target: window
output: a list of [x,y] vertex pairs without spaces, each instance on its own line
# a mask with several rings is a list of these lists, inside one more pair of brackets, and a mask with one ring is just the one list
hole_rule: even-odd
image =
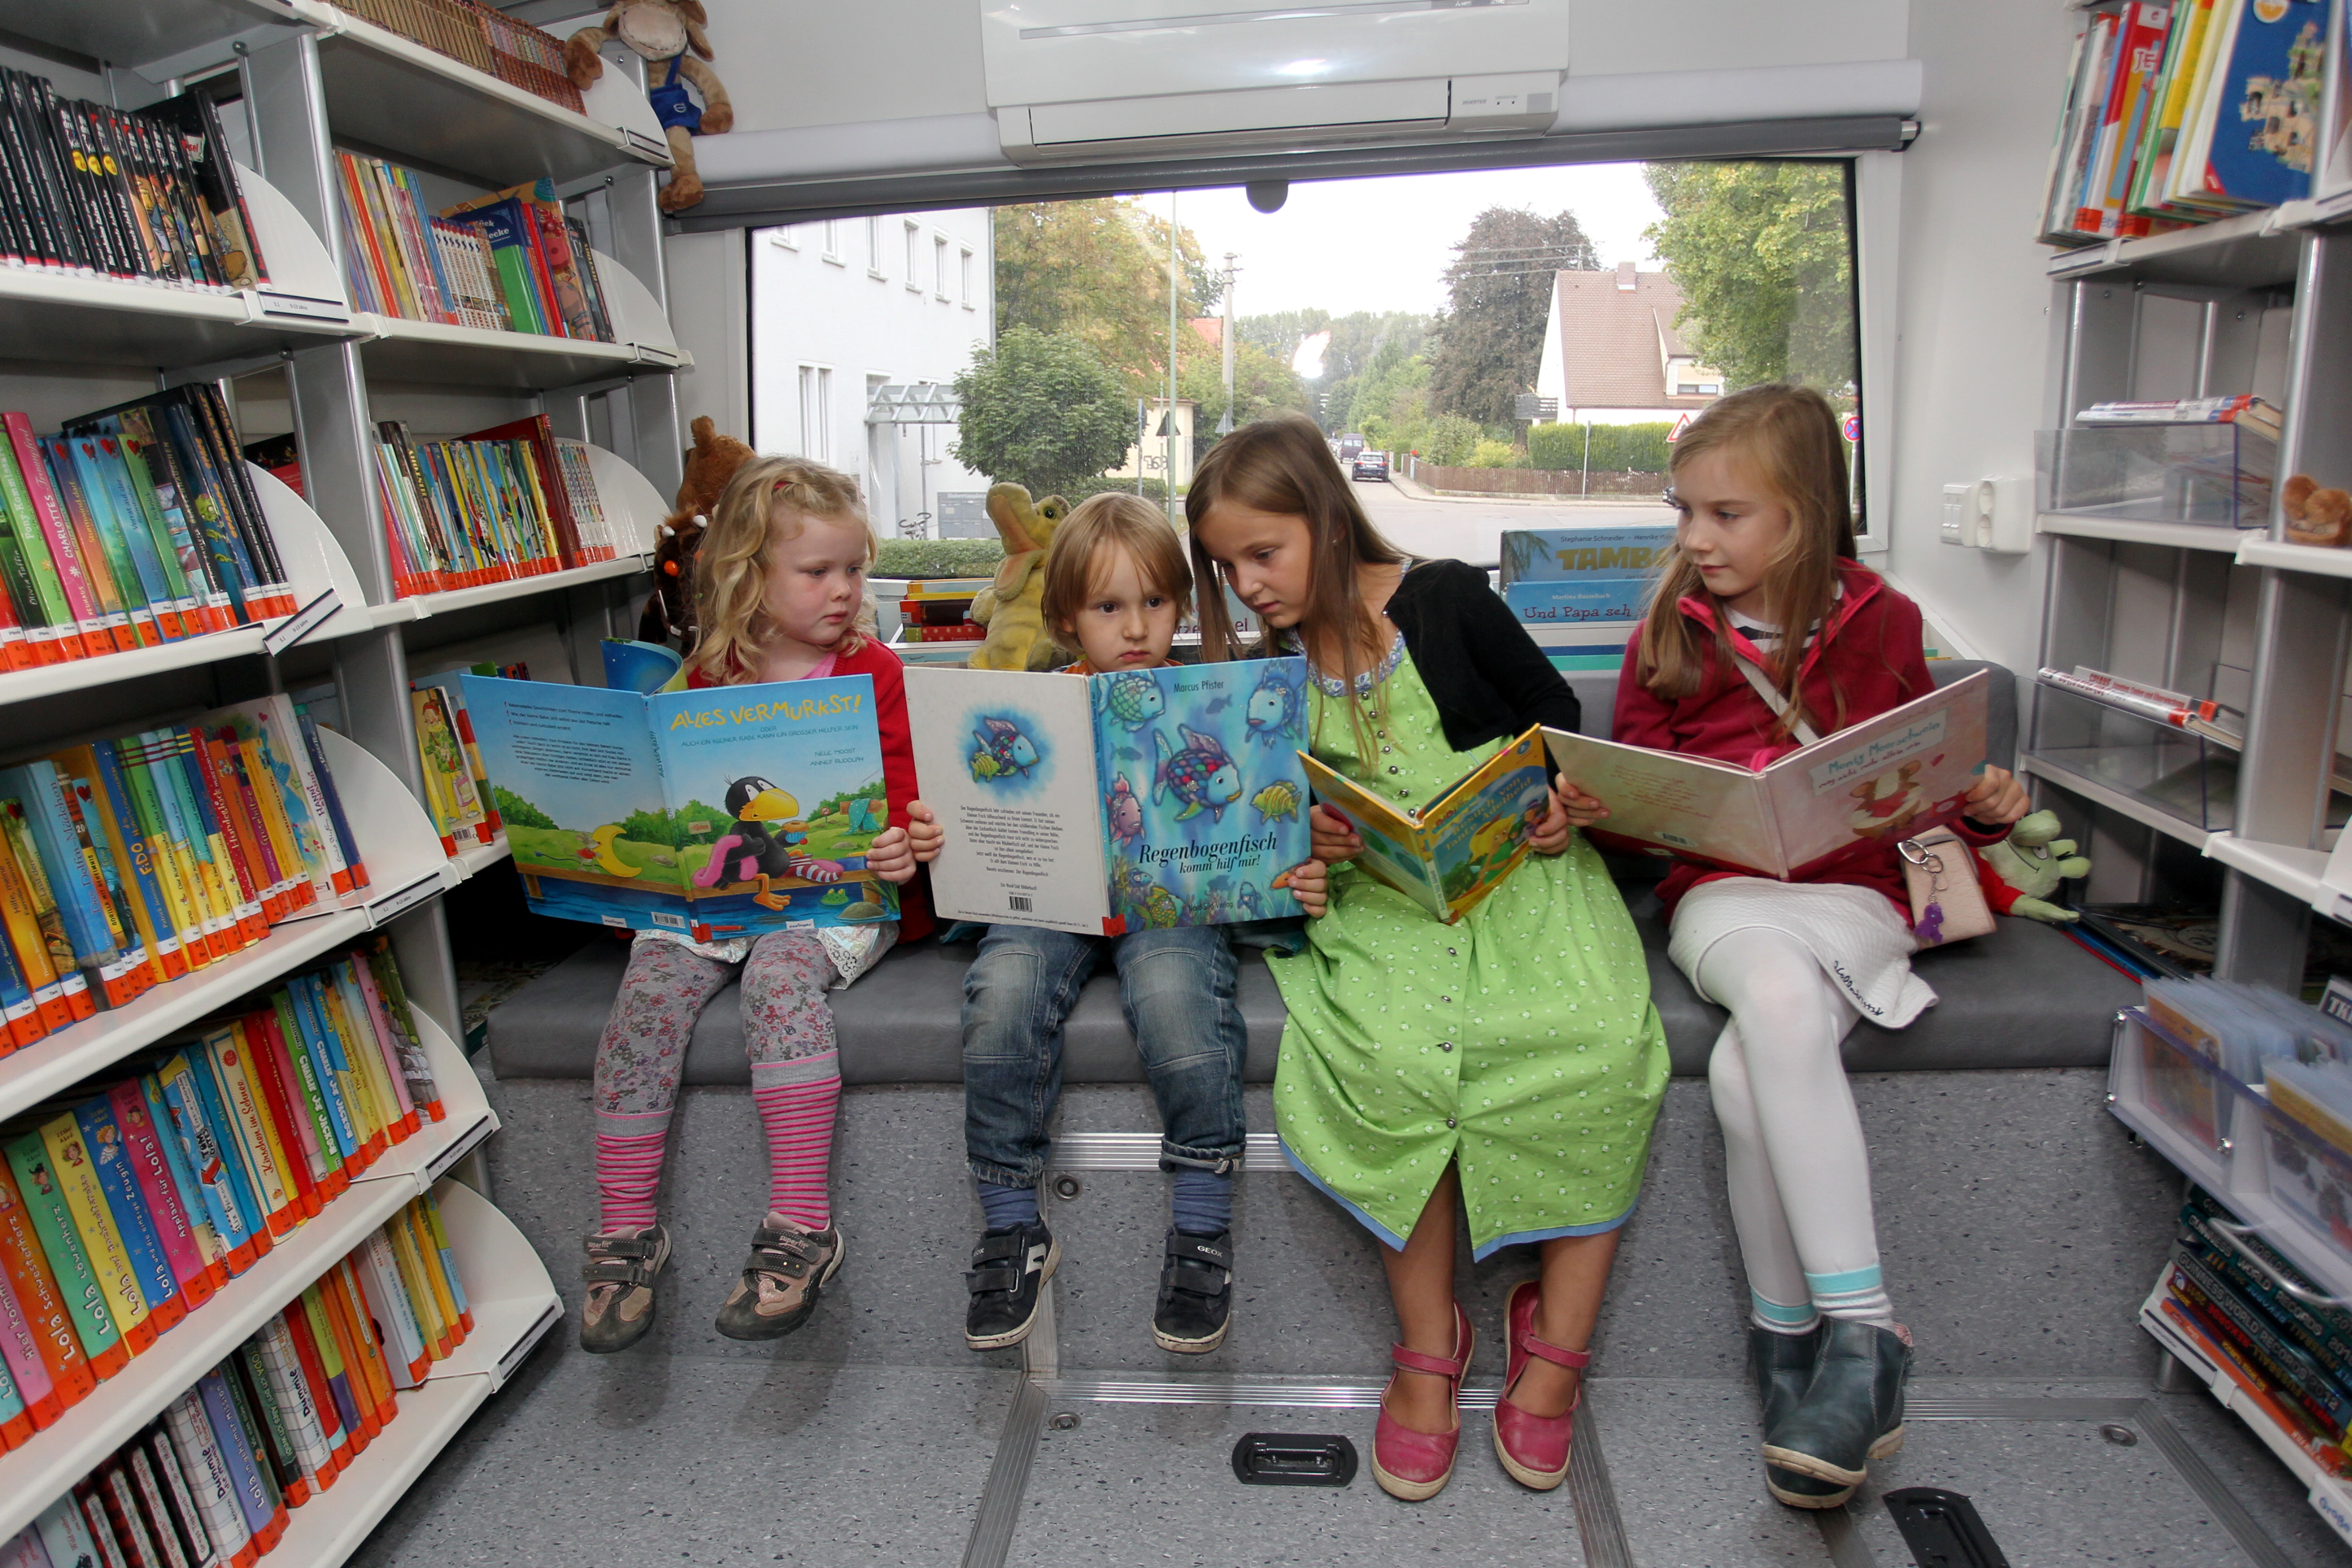
[[922,286],[920,276],[920,225],[908,221],[904,226],[905,286],[909,291],[920,292]]
[[799,231],[797,226],[788,226],[776,227],[769,231],[772,243],[781,248],[790,251],[797,251],[799,247]]
[[933,242],[933,271],[935,297],[941,301],[949,301],[949,240],[943,236],[935,236]]
[[963,247],[960,254],[960,282],[961,305],[967,310],[975,310],[978,303],[975,291],[976,272],[975,264],[975,253],[969,247]]
[[833,460],[830,444],[830,400],[833,370],[827,366],[803,364],[799,367],[800,420],[800,454],[819,462],[829,463]]
[[866,265],[869,276],[879,280],[885,277],[883,267],[885,244],[883,220],[879,216],[870,216],[865,220]]
[[842,221],[829,219],[823,222],[823,246],[822,258],[824,261],[836,265],[843,265],[841,237]]

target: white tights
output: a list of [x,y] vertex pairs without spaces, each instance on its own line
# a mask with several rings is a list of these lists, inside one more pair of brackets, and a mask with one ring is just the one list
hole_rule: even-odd
[[1698,967],[1700,987],[1733,1015],[1711,1052],[1710,1093],[1725,1140],[1729,1201],[1749,1283],[1755,1322],[1785,1332],[1805,1332],[1820,1313],[1894,1326],[1880,1268],[1867,1149],[1839,1047],[1860,1016],[1801,941],[1786,931],[1758,926],[1727,933],[1710,946]]

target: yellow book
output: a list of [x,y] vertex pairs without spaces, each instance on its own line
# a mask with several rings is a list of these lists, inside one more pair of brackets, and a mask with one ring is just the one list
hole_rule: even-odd
[[389,1135],[402,1119],[397,1097],[391,1088],[379,1047],[366,1020],[353,1019],[331,975],[319,975],[315,992],[341,1042],[351,1078],[365,1099],[372,1131]]
[[383,1232],[391,1246],[395,1264],[419,1324],[427,1355],[434,1361],[445,1360],[456,1347],[454,1320],[444,1315],[418,1253],[415,1233],[404,1223],[404,1210],[387,1220]]
[[1540,725],[1512,741],[1460,780],[1419,806],[1385,800],[1301,751],[1310,785],[1317,799],[1349,821],[1362,839],[1365,850],[1349,863],[1397,891],[1444,922],[1456,922],[1527,857],[1528,829],[1541,820],[1549,804],[1547,754]]
[[268,1229],[275,1237],[291,1228],[290,1186],[257,1101],[257,1091],[245,1069],[242,1045],[234,1025],[219,1026],[204,1036],[201,1045],[226,1101],[228,1119],[257,1188],[256,1197],[265,1213]]
[[75,1117],[69,1110],[42,1123],[38,1130],[65,1203],[118,1328],[135,1355],[152,1342],[156,1332],[126,1246],[112,1219],[108,1203]]
[[286,813],[274,774],[268,771],[267,755],[257,739],[245,738],[237,741],[237,749],[252,787],[252,795],[257,805],[259,816],[282,875],[287,879],[289,886],[309,882],[309,871],[296,836]]
[[401,1210],[400,1219],[408,1231],[411,1246],[415,1249],[421,1273],[435,1298],[436,1309],[448,1328],[452,1348],[465,1337],[459,1310],[442,1270],[440,1255],[416,1202]]

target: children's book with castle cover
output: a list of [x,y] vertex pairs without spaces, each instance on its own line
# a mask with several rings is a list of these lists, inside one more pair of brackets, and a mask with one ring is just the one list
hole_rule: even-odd
[[909,668],[906,689],[923,797],[945,828],[945,846],[931,868],[933,903],[940,917],[1037,926],[1083,934],[1118,935],[1140,928],[1233,922],[1299,914],[1287,873],[1310,858],[1306,780],[1297,748],[1304,742],[1305,661],[1292,658],[1121,671],[1094,676]]
[[463,684],[478,748],[531,909],[544,914],[633,929],[667,929],[703,940],[896,919],[898,889],[866,867],[866,851],[888,821],[872,679],[864,676],[655,693],[466,675]]
[[1548,811],[1549,778],[1539,726],[1498,749],[1494,756],[1418,807],[1400,806],[1355,784],[1307,754],[1301,753],[1317,800],[1349,821],[1363,842],[1363,851],[1351,862],[1449,924],[1458,921],[1520,864],[1529,851],[1528,835]]
[[1892,844],[1955,819],[1986,762],[1988,672],[1981,671],[1782,756],[1759,771],[1708,758],[1631,746],[1546,728],[1543,735],[1563,776],[1605,805],[1610,815],[1587,836],[1608,849],[1682,858],[1776,879],[1798,879],[1867,843]]

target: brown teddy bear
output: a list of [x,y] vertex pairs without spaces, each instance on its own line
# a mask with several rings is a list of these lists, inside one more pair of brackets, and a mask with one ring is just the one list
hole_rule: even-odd
[[684,475],[671,513],[661,524],[656,542],[655,587],[645,607],[637,635],[641,641],[665,645],[674,637],[681,652],[691,653],[696,637],[693,571],[696,555],[717,500],[739,468],[755,454],[743,441],[718,433],[713,420],[702,415],[690,423],[693,444],[686,452]]
[[[704,193],[689,138],[730,131],[735,116],[723,84],[707,63],[716,57],[704,29],[709,20],[701,0],[614,0],[597,26],[581,29],[566,40],[566,69],[573,84],[584,92],[601,77],[604,66],[597,52],[607,40],[617,39],[646,62],[647,93],[673,159],[672,174],[656,197],[658,207],[668,214],[699,204]],[[697,106],[687,84],[700,93],[703,102]]]
[[2290,541],[2306,545],[2341,547],[2352,542],[2352,495],[2341,489],[2319,487],[2309,475],[2295,474],[2282,489],[2282,507],[2286,521],[2286,535]]

